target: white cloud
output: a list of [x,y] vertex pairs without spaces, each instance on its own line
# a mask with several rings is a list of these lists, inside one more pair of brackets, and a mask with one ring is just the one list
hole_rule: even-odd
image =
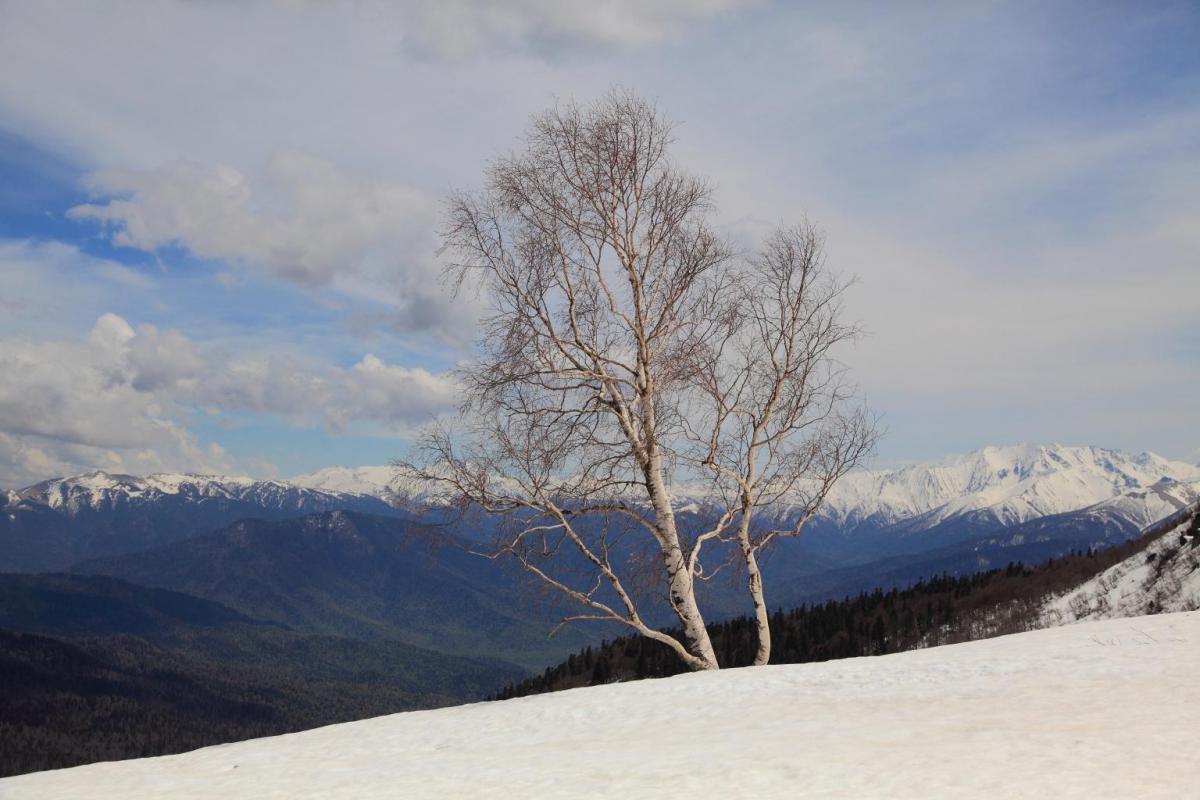
[[459,401],[459,393],[456,385],[446,376],[433,374],[424,369],[390,365],[373,355],[368,354],[351,368],[337,373],[345,398],[333,398],[328,407],[327,413],[334,427],[343,428],[358,419],[379,420],[394,426],[406,425],[431,417],[452,407]]
[[307,286],[327,285],[340,274],[356,274],[372,267],[371,260],[395,259],[399,270],[412,253],[396,247],[424,233],[430,257],[433,247],[431,235],[437,200],[407,187],[355,179],[338,171],[331,162],[294,153],[275,156],[254,180],[227,166],[208,167],[194,162],[175,161],[150,170],[104,170],[89,176],[88,187],[100,197],[118,197],[70,209],[71,218],[95,220],[112,227],[114,243],[150,251],[178,243],[203,259],[238,261],[264,266],[283,278]]
[[[403,185],[357,178],[340,171],[329,161],[295,153],[275,155],[253,178],[229,166],[209,166],[179,160],[148,170],[110,169],[89,175],[88,186],[100,200],[72,208],[67,214],[74,219],[100,222],[110,233],[114,243],[151,252],[177,244],[202,259],[263,269],[285,280],[313,290],[331,287],[350,298],[393,307],[392,326],[407,331],[431,331],[451,340],[461,340],[463,330],[470,330],[475,310],[467,299],[453,300],[440,291],[435,253],[440,199]],[[223,270],[217,278],[226,287],[234,286],[234,276]]]
[[[36,3],[0,5],[0,114],[7,126],[88,166],[151,168],[182,157],[206,164],[226,163],[246,172],[286,146],[392,176],[421,177],[412,183],[440,190],[444,180],[476,175],[475,164],[464,155],[506,146],[528,112],[542,106],[551,93],[589,92],[638,77],[596,61],[609,53],[625,60],[658,49],[639,46],[672,41],[677,34],[699,32],[724,9],[747,5],[737,0],[409,0],[405,2],[265,2],[237,4],[188,2],[83,4],[46,0]],[[450,152],[464,171],[449,170],[441,157]]]
[[132,388],[140,392],[177,389],[193,390],[206,369],[206,365],[190,340],[177,330],[160,330],[152,325],[141,325],[135,335],[126,323],[115,315],[107,314],[97,324],[97,331],[106,320],[123,326],[129,333],[122,343],[125,349],[123,362],[124,372],[116,378],[127,381]]
[[369,353],[350,368],[309,363],[293,354],[275,354],[234,361],[214,375],[198,393],[199,402],[208,408],[221,411],[246,411],[280,416],[298,424],[319,425],[334,433],[366,427],[394,434],[408,433],[417,425],[453,408],[457,401],[458,391],[450,378],[421,369],[387,364]]
[[236,463],[216,443],[202,443],[192,430],[199,409],[214,414],[248,412],[281,417],[296,424],[320,426],[332,432],[364,429],[396,436],[454,405],[457,391],[449,377],[389,363],[369,354],[347,369],[292,354],[248,355],[227,364],[218,352],[207,353],[179,331],[148,325],[132,326],[117,314],[103,314],[83,341],[33,341],[23,338],[0,339],[0,485],[18,485],[50,476],[99,468],[137,473],[156,470],[229,471]]
[[[1010,3],[944,5],[776,4],[720,17],[719,4],[574,2],[286,4],[154,3],[123,14],[109,6],[47,2],[3,5],[0,27],[0,117],[16,132],[91,169],[118,167],[89,211],[140,248],[175,242],[226,261],[218,278],[242,303],[272,275],[311,289],[313,298],[343,311],[378,354],[431,347],[424,338],[380,335],[382,329],[472,334],[470,309],[446,302],[431,274],[432,238],[421,238],[446,188],[478,186],[486,160],[519,145],[525,118],[558,95],[586,99],[617,83],[654,98],[679,121],[680,162],[716,179],[718,204],[729,220],[791,221],[805,211],[829,229],[831,264],[863,277],[849,308],[875,334],[849,359],[866,386],[918,408],[907,435],[940,452],[1038,432],[1075,419],[1131,384],[1142,400],[1121,403],[1125,421],[1105,420],[1072,436],[1106,442],[1118,428],[1129,445],[1177,452],[1195,425],[1195,410],[1164,411],[1167,398],[1195,396],[1195,360],[1169,341],[1196,337],[1197,104],[1182,57],[1199,16],[1186,2],[1137,13],[1073,3],[1029,7]],[[300,354],[272,354],[239,352],[239,363],[273,375],[272,391],[229,390],[241,403],[332,426],[338,416],[294,399],[330,374]],[[39,296],[6,283],[6,292],[37,302],[36,312],[0,297],[0,335],[57,318],[92,321],[105,309],[137,317],[136,306],[99,301],[65,283]],[[425,210],[397,202],[394,239],[369,208],[351,198],[348,213],[300,187],[343,187],[363,196],[396,188],[434,199]],[[270,309],[273,342],[300,335],[312,350],[348,352],[317,340],[338,333],[294,307]],[[325,170],[305,162],[273,173],[281,147],[325,157]],[[197,320],[222,314],[207,295],[181,327],[219,338]],[[957,408],[968,434],[945,434],[942,419]],[[984,419],[977,404],[983,396],[995,402]],[[425,364],[454,359],[424,351]],[[235,327],[254,316],[240,308]]]
[[170,468],[225,469],[230,463],[218,445],[202,445],[181,420],[187,413],[167,394],[138,388],[149,375],[159,380],[164,376],[145,355],[140,340],[157,340],[160,334],[150,326],[137,333],[122,319],[112,314],[101,317],[85,342],[36,342],[18,339],[0,339],[0,482],[7,484],[46,477],[48,466],[71,471],[94,467],[126,471]]

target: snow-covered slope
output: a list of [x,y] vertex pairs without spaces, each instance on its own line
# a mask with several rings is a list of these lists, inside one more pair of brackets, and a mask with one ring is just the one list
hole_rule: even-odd
[[0,794],[5,800],[87,798],[355,798],[652,798],[947,797],[1170,798],[1193,796],[1200,781],[1200,762],[1189,743],[1200,698],[1194,667],[1200,657],[1200,612],[1088,623],[881,657],[737,670],[595,687],[514,700],[389,716],[159,758],[99,764],[0,780]]
[[1043,625],[1058,625],[1081,621],[1200,609],[1200,511],[1193,510],[1142,550],[1068,592],[1049,599],[1043,607]]
[[1200,500],[1200,484],[1180,482],[1164,478],[1151,485],[1129,490],[1113,497],[1083,508],[1078,512],[1081,516],[1088,517],[1100,522],[1106,519],[1119,519],[1134,524],[1143,529]]

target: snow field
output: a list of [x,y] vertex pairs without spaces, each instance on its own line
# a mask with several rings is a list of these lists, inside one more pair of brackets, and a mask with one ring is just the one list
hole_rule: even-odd
[[1200,758],[1192,744],[1200,698],[1200,611],[1093,622],[908,653],[823,663],[736,670],[583,689],[501,702],[389,716],[289,735],[208,748],[175,756],[94,765],[0,780],[3,800],[77,798],[546,798],[655,797],[1170,798],[1194,796],[1200,781]]

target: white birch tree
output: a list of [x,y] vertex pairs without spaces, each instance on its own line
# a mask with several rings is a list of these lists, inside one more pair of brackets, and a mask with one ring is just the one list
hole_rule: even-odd
[[[813,511],[836,478],[860,459],[871,438],[864,416],[839,413],[846,398],[829,353],[848,333],[836,320],[838,286],[822,300],[811,292],[818,275],[789,249],[796,232],[777,234],[759,259],[743,265],[709,225],[711,187],[677,167],[669,156],[671,129],[650,103],[616,91],[591,106],[559,105],[533,119],[522,151],[492,163],[483,192],[452,196],[444,236],[449,261],[445,273],[457,290],[469,283],[485,292],[489,307],[477,359],[459,371],[466,395],[456,430],[428,429],[401,470],[439,497],[501,518],[495,557],[509,556],[580,609],[562,620],[612,619],[668,646],[694,671],[719,667],[695,592],[705,543],[733,543],[749,571],[752,600],[765,611],[755,554],[776,537],[796,534],[803,523],[761,533],[752,524],[754,509],[816,479],[818,488],[805,496]],[[671,482],[679,469],[707,478],[721,505],[700,535],[682,536],[672,503]],[[660,587],[681,634],[678,638],[645,620],[639,578]],[[829,383],[799,387],[819,374]]]
[[[701,574],[700,550],[708,538],[735,543],[752,603],[758,643],[753,665],[767,664],[771,653],[769,618],[758,554],[779,538],[799,536],[837,481],[866,457],[876,441],[875,425],[864,409],[850,405],[855,393],[833,351],[857,336],[859,329],[842,321],[841,299],[846,287],[826,271],[821,233],[806,223],[774,232],[740,274],[731,295],[736,312],[720,336],[710,338],[692,373],[694,392],[685,396],[684,435],[694,446],[685,450],[688,461],[708,473],[718,524],[692,546],[693,572]],[[759,509],[769,512],[759,521]]]

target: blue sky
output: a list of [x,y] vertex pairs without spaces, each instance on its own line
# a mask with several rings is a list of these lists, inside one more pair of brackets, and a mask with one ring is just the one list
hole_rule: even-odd
[[958,3],[582,2],[449,0],[443,3],[0,3],[0,487],[96,468],[127,471],[192,470],[286,476],[335,464],[381,463],[401,453],[414,430],[457,400],[447,369],[470,356],[477,306],[448,296],[436,280],[440,199],[451,189],[478,185],[487,160],[517,146],[527,117],[559,97],[591,98],[618,84],[653,98],[678,127],[677,159],[715,182],[721,230],[746,248],[776,223],[806,215],[826,229],[831,267],[858,278],[847,307],[870,334],[844,357],[887,430],[876,460],[885,465],[1017,441],[1098,444],[1200,461],[1200,9],[1193,3]]

